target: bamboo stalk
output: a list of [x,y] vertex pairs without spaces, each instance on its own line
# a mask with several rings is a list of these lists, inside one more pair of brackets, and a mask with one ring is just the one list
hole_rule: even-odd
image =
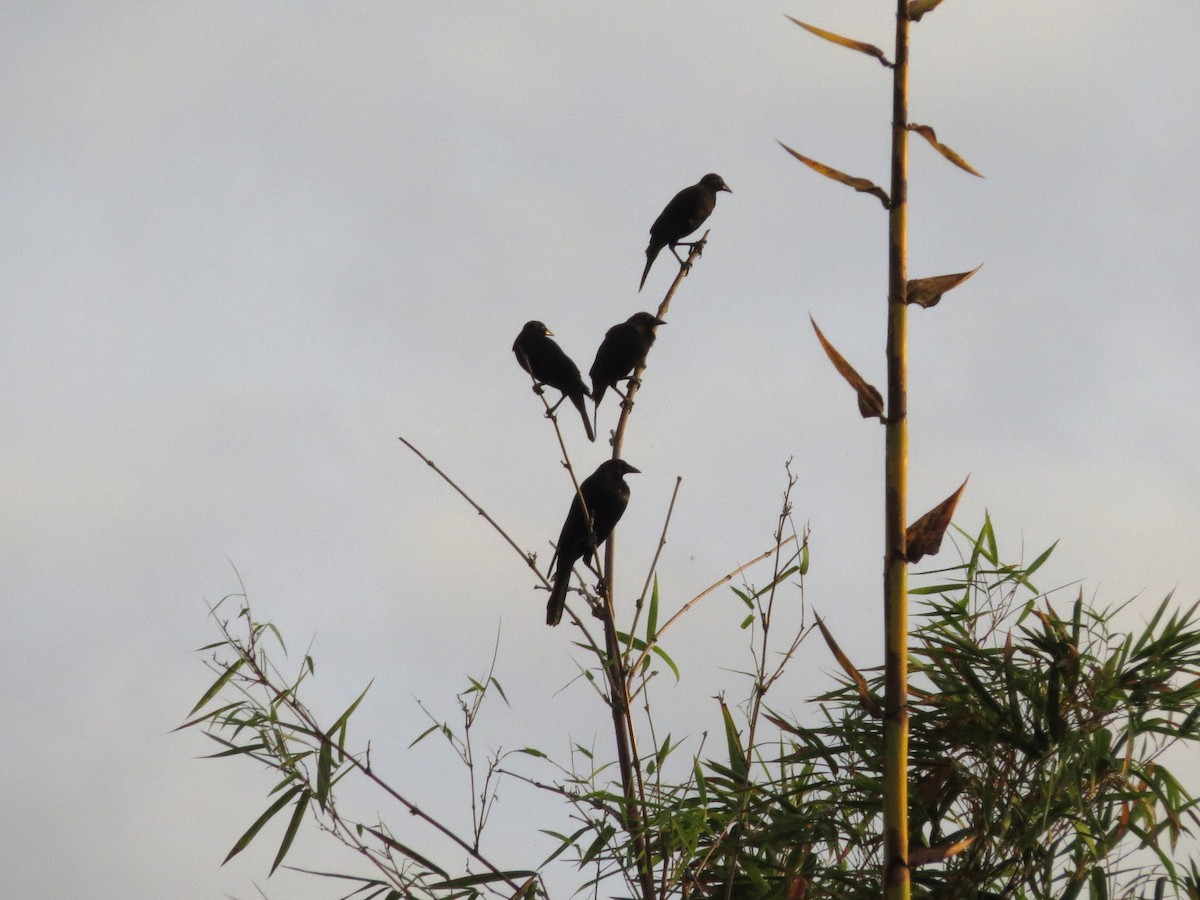
[[908,70],[909,45],[907,0],[898,0],[893,78],[893,108],[889,226],[889,279],[887,361],[888,366],[885,483],[885,558],[884,562],[885,672],[883,843],[883,894],[886,900],[909,900],[911,887],[908,863],[907,777],[908,755],[908,710],[907,706],[908,646],[906,531],[908,433],[907,412],[907,307],[906,302],[907,262]]

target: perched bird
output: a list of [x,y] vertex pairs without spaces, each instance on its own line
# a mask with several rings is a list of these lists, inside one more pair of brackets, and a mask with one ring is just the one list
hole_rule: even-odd
[[592,384],[592,397],[596,410],[606,390],[611,387],[619,393],[617,382],[630,377],[635,368],[643,364],[650,349],[655,340],[655,327],[667,323],[648,312],[638,312],[624,322],[614,326],[608,330],[599,348],[589,373]]
[[645,252],[647,260],[639,288],[641,291],[652,265],[663,247],[669,246],[679,261],[683,263],[675,249],[684,238],[699,228],[714,210],[717,193],[721,191],[733,193],[720,176],[714,173],[708,173],[697,183],[682,190],[674,196],[651,226],[649,243]]
[[[600,464],[593,474],[585,478],[573,499],[559,537],[552,565],[555,565],[552,590],[547,607],[547,624],[553,626],[560,624],[573,567],[577,561],[594,557],[600,545],[606,541],[625,511],[630,495],[630,490],[623,476],[629,473],[639,473],[638,469],[621,459],[610,459]],[[581,494],[592,521],[590,530],[580,499]]]
[[589,441],[595,441],[594,431],[586,409],[584,398],[591,396],[576,365],[551,337],[552,333],[542,322],[534,320],[526,323],[513,344],[513,351],[521,367],[535,379],[535,390],[540,393],[540,385],[545,384],[562,392],[562,396],[549,412],[553,411],[568,397],[580,412]]

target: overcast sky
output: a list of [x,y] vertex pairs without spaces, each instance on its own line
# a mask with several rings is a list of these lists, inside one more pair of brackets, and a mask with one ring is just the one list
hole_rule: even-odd
[[[684,479],[660,570],[664,603],[674,605],[768,547],[789,458],[798,477],[794,517],[814,529],[807,597],[863,667],[880,661],[882,428],[865,421],[809,331],[809,314],[865,377],[884,387],[886,218],[878,201],[817,176],[787,156],[775,140],[851,173],[886,183],[890,80],[878,63],[800,32],[785,13],[887,48],[891,2],[688,3],[211,2],[10,4],[0,34],[0,228],[5,254],[0,270],[0,585],[3,591],[0,894],[25,898],[229,897],[329,898],[337,886],[267,871],[279,830],[222,870],[219,860],[262,808],[273,779],[244,762],[196,760],[209,747],[197,733],[169,734],[209,683],[196,648],[217,638],[205,608],[244,582],[260,618],[275,621],[296,653],[313,640],[315,705],[332,719],[374,677],[351,736],[407,791],[460,812],[467,788],[441,747],[403,749],[427,724],[413,698],[448,717],[467,674],[481,675],[499,633],[498,673],[513,706],[486,715],[488,747],[612,745],[588,688],[575,684],[571,629],[542,626],[545,597],[513,551],[396,439],[403,434],[436,460],[525,546],[547,557],[571,497],[559,447],[509,348],[526,319],[543,319],[585,370],[605,329],[663,296],[674,265],[665,253],[638,295],[648,226],[672,194],[710,170],[725,177],[707,251],[678,294],[651,358],[624,453],[640,470],[620,537],[621,595],[640,589],[676,476]],[[987,177],[967,176],[912,139],[911,276],[984,268],[934,309],[911,312],[911,510],[918,515],[971,476],[956,522],[974,531],[988,509],[1011,560],[1061,543],[1039,582],[1107,604],[1138,596],[1134,619],[1174,589],[1183,603],[1200,596],[1199,412],[1200,236],[1200,15],[1187,0],[1129,3],[950,0],[914,28],[911,119],[928,124]],[[718,689],[741,698],[746,685],[721,667],[745,667],[739,606],[726,591],[706,600],[668,646],[684,667],[684,685],[657,689],[679,737],[713,727]],[[516,786],[504,791],[506,831],[487,844],[511,867],[534,866],[553,845],[536,830],[565,823],[530,807]],[[831,680],[828,652],[808,643],[775,704],[795,713]],[[570,415],[561,419],[573,460],[586,474],[605,456]],[[362,806],[420,844],[401,812],[367,796]],[[324,838],[314,833],[297,845],[295,863],[324,863]]]

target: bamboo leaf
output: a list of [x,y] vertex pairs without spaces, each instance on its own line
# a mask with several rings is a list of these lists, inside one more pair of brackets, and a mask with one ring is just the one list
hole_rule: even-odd
[[202,723],[211,721],[215,723],[216,719],[228,711],[240,708],[244,705],[245,701],[236,701],[193,719],[189,720],[173,729],[172,732],[176,732],[196,725]]
[[300,792],[301,788],[297,786],[292,788],[285,792],[262,814],[238,840],[223,861],[222,865],[239,853],[248,845],[267,822],[296,796]]
[[345,750],[346,727],[350,717],[364,698],[373,684],[373,679],[356,699],[328,729],[328,734],[332,737],[338,734],[338,752],[344,758]]
[[927,555],[934,555],[938,552],[945,532],[949,526],[958,501],[969,479],[969,475],[956,491],[938,505],[923,515],[906,530],[906,558],[909,563],[915,563]]
[[841,46],[846,47],[876,58],[885,67],[894,68],[894,64],[889,60],[881,49],[873,45],[848,38],[805,23],[790,16],[785,16],[792,22],[807,31],[826,40]]
[[810,321],[819,341],[835,368],[857,393],[859,410],[863,418],[877,417],[884,422],[884,401],[879,391],[863,379],[857,372],[841,355],[825,337],[810,314]]
[[429,890],[438,890],[453,889],[491,883],[519,878],[528,878],[536,876],[536,872],[529,870],[515,870],[504,872],[492,872],[470,875],[438,882],[430,885]]
[[920,21],[924,14],[937,7],[943,0],[910,0],[907,7],[907,16],[910,21],[915,22]]
[[651,651],[657,656],[672,670],[677,682],[681,681],[681,674],[679,668],[670,656],[657,644],[651,646]]
[[294,812],[272,865],[268,877],[273,873],[283,860],[289,851],[310,802],[310,796],[305,792],[298,800],[295,806]]
[[871,693],[865,678],[857,669],[841,649],[823,622],[820,616],[816,616],[816,622],[828,646],[838,663],[855,684],[864,707],[873,715],[877,717],[882,717],[883,711],[877,700]]
[[431,725],[409,743],[408,748],[410,749],[432,733],[442,728],[440,723],[435,722],[435,723]]
[[332,741],[322,739],[320,743],[317,770],[317,799],[323,812],[326,807],[331,785],[331,776],[333,768],[332,753]]
[[820,174],[851,187],[857,191],[874,195],[880,200],[885,209],[889,209],[891,201],[887,193],[868,179],[852,176],[819,162],[804,156],[781,142],[777,142],[791,155]]
[[930,126],[913,123],[907,126],[908,130],[918,133],[942,156],[963,170],[980,178],[984,177],[981,173],[971,166],[965,159],[952,149],[938,141],[934,129]]
[[982,268],[981,264],[975,268],[966,272],[916,279],[907,282],[906,291],[906,303],[911,304],[916,304],[924,308],[934,307],[941,300],[943,295],[967,280]]
[[727,751],[729,755],[731,770],[740,781],[744,782],[748,772],[748,767],[741,739],[729,709],[724,700],[719,700],[722,714],[727,742]]
[[659,607],[659,587],[657,575],[655,575],[647,616],[646,633],[646,639],[647,643],[652,642],[657,635],[657,623]]
[[188,715],[193,715],[210,701],[229,681],[245,662],[245,658],[239,658],[236,662],[226,668],[222,674],[209,688],[191,710]]
[[428,859],[380,830],[368,826],[364,826],[366,830],[387,846],[423,866],[428,870],[439,875],[444,879],[450,879],[449,873]]

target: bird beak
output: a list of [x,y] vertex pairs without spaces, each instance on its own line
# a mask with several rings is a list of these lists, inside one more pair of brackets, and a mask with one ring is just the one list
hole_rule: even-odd
[[731,189],[725,184],[723,184],[721,188],[718,189],[718,191],[723,191],[731,193],[733,193]]
[[638,469],[627,463],[626,466],[626,474],[641,474],[641,470]]
[[668,324],[666,321],[659,318],[655,318],[654,321],[656,325],[663,325]]
[[547,327],[543,333],[547,336],[554,336],[554,332],[548,328]]

